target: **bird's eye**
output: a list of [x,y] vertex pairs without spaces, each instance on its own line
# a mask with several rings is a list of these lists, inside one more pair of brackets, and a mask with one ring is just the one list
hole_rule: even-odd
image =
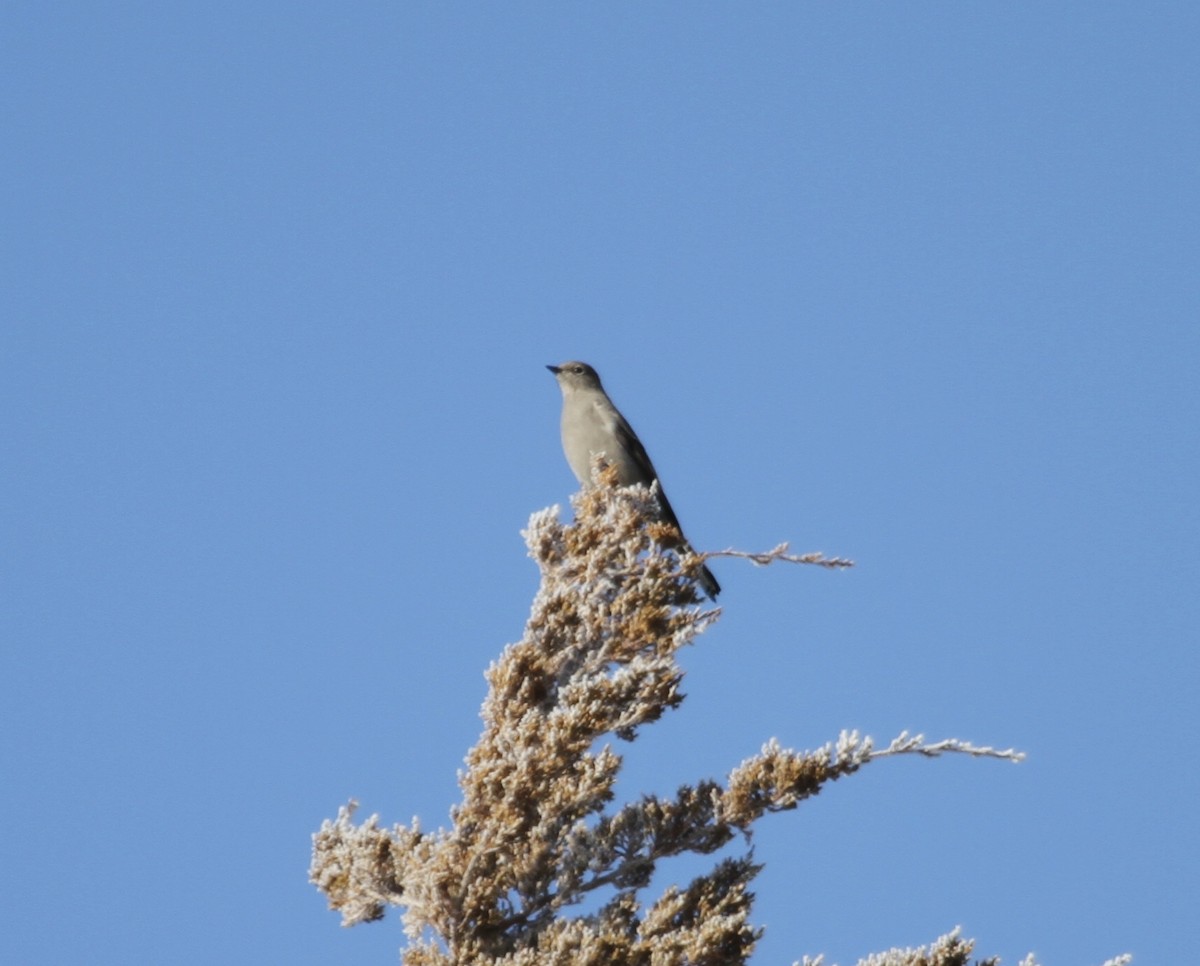
[[576,374],[582,374],[583,370],[583,366],[575,366],[572,371]]

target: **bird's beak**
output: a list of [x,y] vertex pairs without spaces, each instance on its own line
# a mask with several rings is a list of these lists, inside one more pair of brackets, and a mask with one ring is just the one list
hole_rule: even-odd
[[560,367],[553,365],[547,365],[546,368],[556,375],[561,371]]

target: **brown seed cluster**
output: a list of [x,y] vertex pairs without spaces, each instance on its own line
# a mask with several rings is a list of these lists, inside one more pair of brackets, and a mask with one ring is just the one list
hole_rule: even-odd
[[[542,577],[523,636],[488,667],[483,731],[460,777],[462,796],[448,829],[426,833],[416,823],[382,829],[374,816],[356,825],[351,804],[315,834],[311,878],[348,925],[380,918],[389,904],[401,907],[408,941],[402,961],[409,966],[472,966],[476,964],[736,964],[746,962],[760,933],[749,921],[753,896],[749,887],[759,868],[747,854],[721,860],[689,883],[647,896],[652,875],[662,860],[685,854],[711,854],[739,836],[749,839],[754,822],[768,812],[787,810],[876,757],[906,753],[937,754],[952,751],[1012,758],[1020,756],[950,741],[936,746],[904,735],[882,752],[853,732],[813,752],[797,753],[770,742],[721,781],[699,781],[665,797],[651,795],[615,805],[613,788],[623,760],[613,747],[682,702],[677,653],[718,618],[719,611],[702,609],[693,581],[702,558],[679,555],[661,532],[653,494],[642,487],[619,487],[601,470],[597,484],[574,498],[575,521],[564,525],[556,509],[535,513],[524,536]],[[891,951],[887,964],[963,964],[972,947],[952,933],[929,949]],[[767,564],[779,560],[830,565],[820,554],[791,559],[779,548],[765,555],[734,554]],[[590,898],[588,913],[575,908]]]

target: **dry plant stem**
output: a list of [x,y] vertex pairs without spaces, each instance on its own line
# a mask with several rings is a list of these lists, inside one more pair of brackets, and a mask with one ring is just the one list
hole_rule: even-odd
[[[787,751],[773,741],[733,770],[724,783],[708,780],[613,807],[613,790],[622,759],[612,748],[613,739],[634,740],[639,729],[681,703],[681,672],[675,655],[716,619],[720,611],[702,609],[693,582],[703,556],[679,556],[657,518],[654,496],[644,487],[617,488],[600,471],[598,484],[574,497],[575,523],[563,525],[555,508],[534,515],[524,536],[543,576],[521,641],[509,645],[485,673],[490,689],[482,709],[483,732],[459,776],[462,797],[449,828],[425,833],[416,822],[381,829],[375,816],[355,825],[353,802],[315,834],[311,877],[348,925],[380,918],[388,905],[401,906],[409,943],[402,960],[410,966],[465,964],[738,964],[747,960],[760,933],[749,923],[752,881],[759,867],[746,856],[725,859],[687,885],[644,896],[659,861],[685,853],[709,854],[743,834],[765,813],[787,810],[877,757],[961,753],[1019,760],[1018,753],[902,735],[880,752],[852,731],[814,752]],[[790,562],[845,566],[817,555],[788,557],[784,547],[748,557],[758,563]],[[608,901],[590,914],[571,914],[571,908],[595,893]],[[948,958],[901,961],[951,963]]]
[[788,555],[789,544],[785,542],[766,552],[754,552],[738,551],[731,548],[722,551],[705,554],[705,558],[722,557],[743,558],[761,566],[766,566],[772,563],[779,562],[816,565],[832,569],[843,569],[853,567],[855,562],[844,558],[829,558],[818,552],[812,552],[801,555]]

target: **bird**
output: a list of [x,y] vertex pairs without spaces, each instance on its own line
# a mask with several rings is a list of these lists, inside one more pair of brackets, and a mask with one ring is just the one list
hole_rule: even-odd
[[[621,485],[642,484],[650,488],[655,482],[661,519],[678,530],[681,538],[680,551],[693,554],[651,460],[636,433],[608,396],[595,369],[582,361],[569,361],[547,367],[555,376],[563,396],[561,432],[563,450],[571,470],[584,487],[591,484],[591,464],[593,456],[602,454],[613,468]],[[707,566],[701,566],[698,578],[699,587],[714,602],[721,588]]]

